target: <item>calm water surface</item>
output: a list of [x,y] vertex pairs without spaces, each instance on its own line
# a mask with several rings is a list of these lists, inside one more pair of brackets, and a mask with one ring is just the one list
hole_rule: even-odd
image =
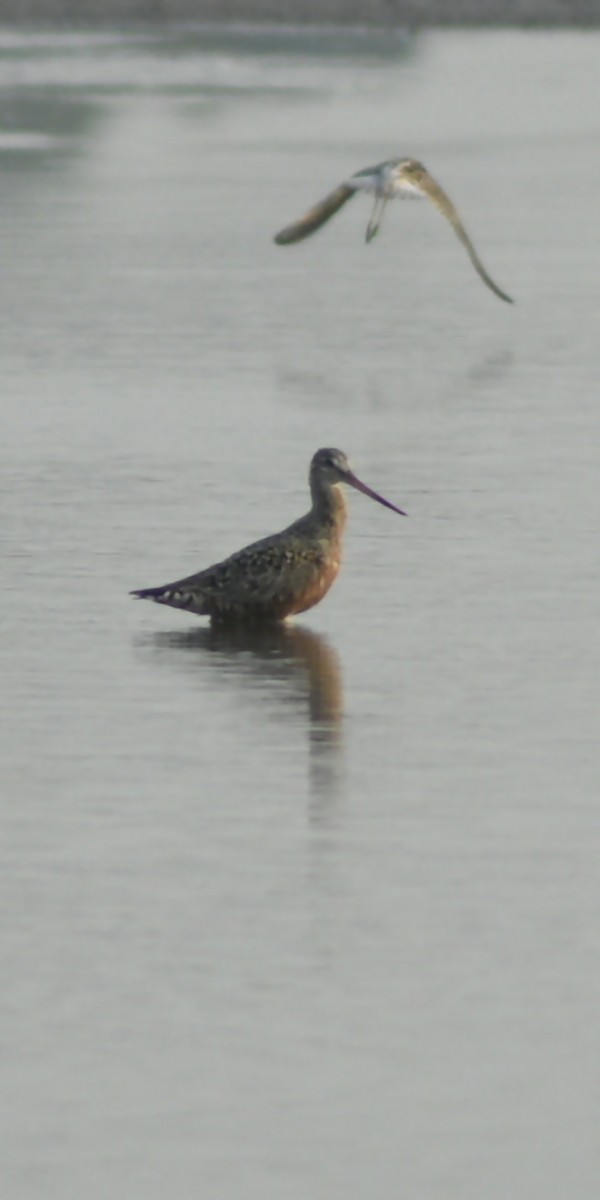
[[[179,1200],[208,1195],[214,1200],[595,1200],[599,1163],[598,583],[599,44],[597,35],[431,35],[412,42],[200,35],[3,35],[0,39],[2,518],[3,567],[2,1030],[3,1196],[10,1200]],[[130,602],[127,590],[183,575],[286,523],[306,509],[308,459],[323,444],[341,445],[365,479],[411,513],[405,521],[353,494],[345,570],[328,599],[294,627],[254,642],[217,636],[178,613]],[[486,292],[440,217],[423,205],[391,206],[380,238],[364,248],[369,203],[359,197],[322,234],[298,248],[276,249],[270,236],[352,170],[397,152],[420,156],[453,195],[490,272],[519,301],[513,310]]]

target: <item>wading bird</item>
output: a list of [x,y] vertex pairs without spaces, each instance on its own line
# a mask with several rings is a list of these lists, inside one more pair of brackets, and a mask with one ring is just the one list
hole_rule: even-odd
[[378,232],[388,200],[399,198],[429,198],[450,223],[456,235],[465,248],[474,267],[485,284],[502,300],[513,304],[512,299],[496,285],[485,269],[469,237],[451,200],[419,161],[404,158],[389,160],[358,172],[342,183],[295,222],[280,231],[274,239],[277,244],[286,245],[303,240],[322,226],[360,190],[375,195],[374,207],[366,231],[366,242],[370,242]]
[[131,595],[210,618],[214,624],[260,624],[279,621],[313,607],[323,598],[335,580],[340,568],[343,535],[347,512],[341,484],[349,485],[401,515],[407,514],[361,482],[351,470],[345,454],[339,450],[325,448],[317,451],[311,461],[309,477],[312,505],[308,513],[282,531],[254,543],[216,564],[193,575],[166,585],[136,590]]

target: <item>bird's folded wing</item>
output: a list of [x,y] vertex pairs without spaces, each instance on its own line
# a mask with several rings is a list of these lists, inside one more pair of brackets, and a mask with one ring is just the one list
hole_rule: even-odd
[[415,181],[416,184],[446,218],[466,250],[474,267],[486,285],[500,298],[509,303],[514,303],[511,297],[499,288],[486,271],[459,217],[457,210],[445,192],[423,167]]
[[300,241],[312,234],[334,215],[354,194],[355,189],[347,184],[341,184],[295,222],[286,227],[275,236],[274,241],[280,245],[285,245]]

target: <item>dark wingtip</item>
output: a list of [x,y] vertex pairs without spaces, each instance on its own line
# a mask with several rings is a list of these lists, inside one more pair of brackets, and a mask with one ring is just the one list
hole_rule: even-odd
[[303,239],[294,233],[289,231],[288,229],[284,229],[274,236],[273,240],[276,245],[289,245]]
[[154,598],[158,594],[161,589],[151,588],[139,589],[129,591],[129,595],[137,599]]

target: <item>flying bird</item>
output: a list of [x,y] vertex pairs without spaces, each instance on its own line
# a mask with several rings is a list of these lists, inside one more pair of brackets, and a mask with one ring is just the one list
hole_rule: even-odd
[[304,611],[320,602],[334,582],[340,569],[343,536],[347,512],[341,485],[345,483],[401,515],[405,513],[359,480],[350,468],[346,455],[338,449],[323,448],[317,451],[311,460],[309,476],[312,504],[309,512],[282,531],[254,543],[209,568],[169,584],[133,591],[134,596],[210,618],[214,624],[253,625],[277,622]]
[[300,241],[311,235],[331,218],[360,190],[375,195],[374,207],[366,230],[366,243],[370,242],[378,232],[388,200],[399,198],[429,198],[451,225],[456,235],[465,248],[475,269],[485,284],[500,298],[510,304],[514,301],[492,279],[484,267],[462,223],[455,206],[441,187],[419,161],[403,158],[388,160],[358,172],[337,187],[296,221],[281,230],[274,239],[278,245],[286,245]]

